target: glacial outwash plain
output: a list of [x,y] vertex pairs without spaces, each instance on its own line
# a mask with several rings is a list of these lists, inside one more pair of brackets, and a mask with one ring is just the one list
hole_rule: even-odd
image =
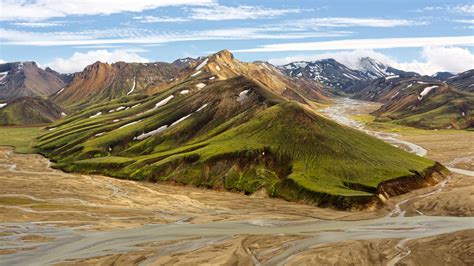
[[464,0],[307,1],[203,0],[93,0],[2,0],[0,4],[0,266],[117,266],[193,265],[271,266],[278,265],[447,266],[474,266],[474,3]]

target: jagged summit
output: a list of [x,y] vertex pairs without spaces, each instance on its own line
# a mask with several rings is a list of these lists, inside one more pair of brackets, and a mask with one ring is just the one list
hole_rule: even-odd
[[300,81],[291,80],[276,67],[266,62],[259,61],[251,63],[239,61],[229,50],[223,50],[203,58],[196,62],[193,66],[189,67],[185,73],[189,79],[199,79],[224,80],[239,76],[243,76],[253,81],[278,95],[284,95],[302,103],[307,103],[311,101],[326,101],[327,99],[323,92],[323,87],[319,84],[310,84],[302,80]]
[[279,67],[280,70],[290,77],[302,79],[312,80],[323,84],[338,91],[342,91],[348,93],[354,93],[366,87],[372,80],[394,76],[420,76],[415,73],[402,71],[389,66],[369,57],[363,57],[358,60],[356,67],[351,68],[331,58],[314,61],[299,61],[290,63]]
[[279,67],[282,72],[294,78],[299,78],[312,80],[323,84],[329,87],[347,92],[351,92],[360,84],[369,80],[369,77],[360,71],[351,69],[333,59],[324,59],[310,62],[301,61],[288,64]]

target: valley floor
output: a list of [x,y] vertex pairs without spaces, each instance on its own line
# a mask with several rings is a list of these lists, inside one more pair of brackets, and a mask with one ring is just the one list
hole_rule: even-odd
[[[257,264],[275,265],[320,264],[394,265],[398,263],[434,265],[473,265],[474,235],[474,177],[453,173],[450,178],[434,187],[417,190],[388,200],[385,209],[350,212],[319,208],[275,199],[226,192],[122,180],[107,177],[66,173],[50,168],[48,160],[38,155],[16,153],[10,148],[0,148],[0,265],[58,264],[63,265],[160,264],[238,264],[242,265]],[[474,147],[468,144],[474,133],[462,131],[441,132],[398,129],[384,129],[399,134],[401,139],[415,143],[426,150],[427,156],[451,167],[473,170]],[[368,125],[371,131],[378,125]]]

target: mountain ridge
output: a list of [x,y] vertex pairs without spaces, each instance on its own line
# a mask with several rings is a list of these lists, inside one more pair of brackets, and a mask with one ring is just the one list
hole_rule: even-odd
[[16,62],[0,64],[0,100],[7,100],[22,97],[36,97],[45,98],[65,87],[69,83],[72,76],[65,74],[60,74],[49,68],[45,69],[40,69],[35,61],[26,61],[24,62]]

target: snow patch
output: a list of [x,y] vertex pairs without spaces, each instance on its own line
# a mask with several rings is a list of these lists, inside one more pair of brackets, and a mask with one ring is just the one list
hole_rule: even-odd
[[126,108],[124,107],[126,106],[121,106],[117,108],[116,107],[115,111],[120,111]]
[[100,112],[96,113],[96,114],[89,117],[90,118],[95,118],[101,115],[102,113],[103,112]]
[[137,107],[141,105],[141,103],[139,103],[134,105],[130,108],[134,108]]
[[132,87],[128,93],[126,94],[129,95],[135,90],[136,84],[136,77],[133,78],[133,83]]
[[213,76],[208,79],[210,80],[214,80],[215,78],[215,76]]
[[64,112],[59,113],[62,114],[60,115],[64,117],[68,115]]
[[183,90],[179,92],[181,93],[180,94],[184,95],[189,93],[191,91],[187,90]]
[[134,121],[130,123],[124,125],[118,128],[121,129],[125,127],[128,127],[129,126],[137,123],[143,121],[141,120],[137,120],[139,121]]
[[0,103],[0,109],[1,109],[7,106],[7,103]]
[[155,104],[155,106],[152,110],[160,107],[166,104],[173,98],[175,97],[172,95],[171,95],[166,98]]
[[405,88],[409,88],[413,86],[413,83],[411,83]]
[[208,62],[209,58],[207,58],[196,67],[196,71],[200,70],[201,68],[205,66]]
[[196,110],[196,112],[198,112],[202,110],[208,106],[207,102],[206,104],[202,105],[201,107]]
[[188,118],[192,115],[192,114],[193,113],[189,114],[179,119],[171,124],[170,127],[171,127],[178,124]]
[[162,132],[168,128],[168,127],[169,126],[165,125],[160,127],[159,128],[146,133],[144,133],[134,138],[134,140],[141,140],[149,137],[152,136],[156,135]]
[[199,90],[205,87],[207,85],[203,83],[199,83],[195,85],[197,89],[198,88]]
[[0,81],[1,81],[7,77],[8,73],[8,71],[4,72],[0,72],[1,78],[0,76]]
[[398,91],[392,96],[391,96],[390,100],[394,99],[395,97],[399,95],[400,92]]
[[106,132],[101,132],[94,135],[96,137],[104,135]]
[[199,71],[195,72],[195,73],[190,76],[193,77],[200,74],[202,71]]
[[[59,95],[60,93],[64,91],[65,88],[61,88],[55,95]],[[1,80],[1,79],[0,78],[0,80]]]
[[418,99],[420,100],[425,96],[432,90],[438,87],[439,86],[432,86],[424,88],[422,92],[419,94]]
[[399,75],[392,75],[394,76],[389,76],[385,77],[385,80],[391,80],[389,79],[399,78]]
[[120,121],[120,119],[113,119],[115,120],[111,121],[115,123]]
[[250,90],[245,90],[241,92],[240,92],[237,100],[239,103],[243,103],[248,97],[247,94],[249,91]]

